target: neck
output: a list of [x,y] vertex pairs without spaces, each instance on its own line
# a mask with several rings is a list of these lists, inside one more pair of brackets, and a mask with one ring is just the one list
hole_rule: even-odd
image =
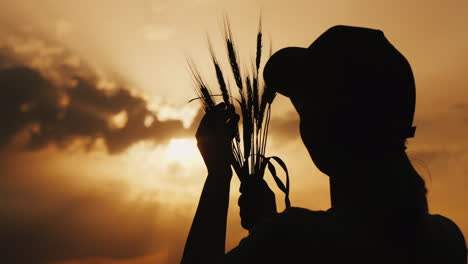
[[332,208],[342,211],[349,211],[354,212],[367,211],[379,208],[385,208],[396,199],[396,192],[398,192],[399,184],[404,184],[408,181],[399,181],[403,177],[411,177],[415,171],[408,158],[405,152],[402,151],[383,156],[374,155],[349,159],[345,162],[340,162],[339,169],[336,169],[330,177],[330,191]]

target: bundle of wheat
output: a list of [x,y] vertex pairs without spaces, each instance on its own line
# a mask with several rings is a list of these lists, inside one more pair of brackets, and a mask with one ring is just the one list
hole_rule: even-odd
[[[289,194],[289,177],[287,168],[285,164],[280,158],[275,156],[269,157],[265,155],[271,111],[271,106],[276,94],[274,90],[268,88],[260,78],[260,69],[263,50],[263,43],[262,25],[260,20],[257,36],[256,49],[256,56],[253,62],[249,73],[244,77],[240,68],[239,58],[228,19],[224,19],[224,34],[226,49],[231,71],[240,97],[236,98],[231,95],[230,88],[226,81],[225,74],[221,67],[210,42],[208,42],[212,61],[221,94],[213,94],[204,81],[193,62],[189,61],[189,66],[193,76],[195,87],[198,97],[192,100],[200,99],[205,110],[208,111],[216,105],[216,97],[221,97],[226,104],[232,104],[234,99],[239,104],[242,120],[242,138],[238,135],[233,139],[232,148],[234,159],[232,165],[241,182],[245,181],[249,177],[257,177],[261,180],[265,173],[266,168],[268,168],[280,190],[285,193],[285,198],[286,208],[290,207]],[[286,183],[284,184],[278,176],[274,165],[271,161],[276,161],[284,170],[286,174]],[[269,56],[271,56],[271,44],[270,49]]]

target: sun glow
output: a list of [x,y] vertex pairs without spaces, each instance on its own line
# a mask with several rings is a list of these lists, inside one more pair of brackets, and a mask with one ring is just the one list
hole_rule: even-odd
[[170,161],[174,161],[183,162],[194,159],[199,153],[196,144],[195,140],[189,139],[172,139],[169,143],[167,147],[166,154],[166,158]]

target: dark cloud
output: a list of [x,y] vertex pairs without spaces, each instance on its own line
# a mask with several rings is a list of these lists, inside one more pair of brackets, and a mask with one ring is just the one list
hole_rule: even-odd
[[[130,90],[124,87],[108,90],[98,89],[98,80],[91,78],[75,77],[59,84],[46,78],[42,72],[31,67],[25,66],[11,66],[0,69],[0,119],[2,123],[0,133],[0,147],[4,147],[11,143],[14,138],[21,134],[24,147],[32,150],[44,148],[50,144],[55,144],[61,147],[65,147],[76,139],[82,139],[90,148],[97,139],[103,139],[110,153],[117,153],[124,150],[134,143],[143,140],[150,140],[156,143],[166,143],[170,138],[192,135],[193,128],[185,129],[180,120],[159,121],[155,113],[148,108],[148,103],[143,97],[132,94]],[[121,117],[120,124],[113,124],[112,119],[118,115]],[[64,76],[69,76],[71,69],[60,68]],[[5,61],[9,60],[7,56],[0,56]]]

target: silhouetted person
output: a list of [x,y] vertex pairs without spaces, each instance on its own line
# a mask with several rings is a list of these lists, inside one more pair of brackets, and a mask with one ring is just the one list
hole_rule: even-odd
[[[235,248],[225,255],[224,251],[229,189],[232,173],[230,167],[230,144],[238,118],[233,109],[222,104],[204,117],[197,133],[198,145],[208,169],[208,175],[186,245],[182,263],[417,263],[449,263],[466,264],[466,245],[462,234],[454,222],[443,216],[429,214],[424,181],[413,167],[405,151],[406,139],[414,135],[412,124],[415,106],[415,86],[411,68],[405,57],[396,50],[379,30],[342,26],[335,26],[325,32],[307,48],[285,48],[275,53],[268,61],[264,71],[265,83],[290,99],[299,115],[301,137],[315,165],[330,178],[331,208],[326,211],[313,211],[294,207],[265,218],[251,229],[249,235]],[[239,206],[252,206],[258,198],[245,194]],[[266,198],[263,206],[270,209],[275,199]],[[269,196],[269,186],[261,184],[259,188]]]

